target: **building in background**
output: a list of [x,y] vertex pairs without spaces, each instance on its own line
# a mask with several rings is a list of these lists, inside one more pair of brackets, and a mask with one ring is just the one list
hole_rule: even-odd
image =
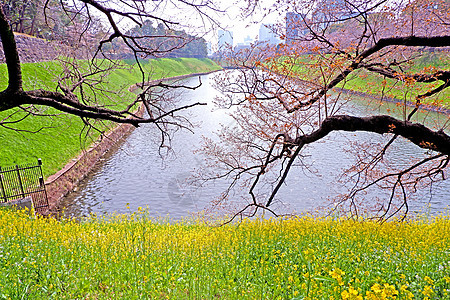
[[303,34],[304,30],[303,25],[302,27],[303,20],[305,16],[301,14],[293,12],[288,12],[286,15],[286,44],[290,45],[291,44]]
[[254,41],[253,38],[250,37],[250,35],[247,35],[244,39],[244,45],[250,46],[253,42]]
[[319,2],[317,7],[318,11],[317,15],[318,15],[320,21],[323,22],[322,27],[324,27],[330,23],[334,23],[339,22],[352,17],[359,14],[354,11],[354,6],[349,5],[346,0],[323,0]]
[[275,45],[279,44],[279,40],[277,36],[274,31],[274,25],[272,24],[263,24],[260,26],[259,33],[259,41],[262,42],[266,43],[270,45]]
[[212,44],[209,40],[207,43],[207,50],[208,56],[211,56],[213,54],[212,45]]
[[307,15],[294,12],[287,12],[286,17],[286,44],[291,44],[296,40],[307,35],[309,30],[305,23],[306,22],[315,30],[322,30],[330,26],[344,22],[350,18],[357,16],[359,13],[356,11],[354,6],[350,5],[348,1],[344,0],[320,0],[317,4],[315,11]]
[[227,51],[227,49],[229,49],[233,47],[233,33],[232,31],[218,30],[218,51],[221,52]]

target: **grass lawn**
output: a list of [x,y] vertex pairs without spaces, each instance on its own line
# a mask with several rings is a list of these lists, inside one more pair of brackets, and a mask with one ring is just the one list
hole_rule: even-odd
[[[46,177],[54,173],[66,164],[71,159],[77,156],[82,150],[87,148],[100,134],[95,133],[87,138],[83,122],[77,117],[61,114],[52,109],[41,107],[44,112],[53,116],[47,117],[41,117],[31,116],[16,124],[12,124],[9,126],[23,131],[10,130],[0,127],[0,166],[7,166],[17,164],[34,163],[40,157],[43,161],[43,170]],[[165,77],[212,71],[221,68],[208,59],[180,58],[178,59],[158,59],[142,62],[143,69],[152,76],[146,79],[157,79]],[[129,86],[142,80],[142,76],[136,65],[129,65],[125,64],[124,68],[116,70],[109,74],[106,82],[102,84],[103,88],[112,92],[99,95],[98,102],[115,107],[124,107],[123,99],[136,96],[127,90]],[[38,63],[27,63],[22,65],[25,90],[44,88],[55,91],[58,78],[63,72],[62,66],[57,62],[42,62]],[[1,64],[0,69],[0,89],[7,87],[6,64]],[[15,111],[10,110],[0,113],[0,121]],[[25,115],[19,111],[13,119],[19,119]],[[87,64],[80,62],[81,68],[86,68]],[[102,127],[111,126],[109,122]],[[90,100],[94,99],[92,92]]]
[[[354,72],[347,77],[347,81],[339,84],[338,87],[342,87],[347,89],[390,98],[394,98],[405,101],[415,102],[415,97],[439,86],[444,82],[428,83],[404,82],[387,78],[361,69]],[[335,61],[324,64],[322,60],[329,58],[329,55],[324,55],[322,59],[317,55],[302,55],[294,59],[290,58],[285,58],[285,70],[281,65],[281,71],[306,80],[312,80],[323,85],[323,78],[326,77],[328,81],[332,78],[330,72],[334,72],[340,64],[345,62],[345,59]],[[437,70],[450,70],[450,57],[447,52],[429,52],[409,64],[404,70],[410,73],[433,73]],[[446,89],[432,97],[425,99],[424,103],[434,106],[450,108],[450,90]]]
[[450,218],[446,217],[398,222],[394,221],[381,224],[368,221],[356,221],[341,219],[316,219],[305,217],[282,220],[245,220],[241,223],[217,227],[208,226],[200,219],[174,223],[150,220],[143,211],[129,215],[118,215],[100,219],[94,217],[79,221],[33,218],[25,213],[2,209],[0,215],[0,298],[11,299],[450,299]]

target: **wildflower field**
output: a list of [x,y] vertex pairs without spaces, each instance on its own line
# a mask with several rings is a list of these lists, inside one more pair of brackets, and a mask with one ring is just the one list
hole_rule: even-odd
[[151,220],[144,212],[127,215],[110,216],[103,218],[93,217],[81,221],[35,218],[23,212],[1,209],[0,214],[0,299],[304,299],[450,299],[450,217],[381,223],[340,219],[300,217],[291,219],[249,220],[222,226],[211,226],[199,219],[172,223]]

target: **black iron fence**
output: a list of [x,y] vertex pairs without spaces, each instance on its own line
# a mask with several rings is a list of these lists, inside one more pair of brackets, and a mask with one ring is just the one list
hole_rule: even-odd
[[42,169],[42,162],[39,158],[37,165],[33,164],[11,166],[11,167],[0,168],[0,203],[12,202],[24,199],[31,198],[34,208],[36,212],[44,212],[48,207],[48,201],[44,181]]

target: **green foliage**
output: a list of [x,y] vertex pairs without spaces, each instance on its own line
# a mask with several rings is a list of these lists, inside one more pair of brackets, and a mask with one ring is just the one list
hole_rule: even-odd
[[[86,138],[87,131],[83,131],[84,123],[77,117],[66,115],[49,108],[39,107],[41,111],[53,116],[46,117],[30,116],[16,124],[9,124],[12,128],[25,131],[10,130],[0,127],[0,166],[4,166],[36,162],[39,157],[43,160],[43,170],[46,177],[54,173],[66,164],[71,159],[77,156],[82,150],[87,148],[100,135],[94,132]],[[184,58],[177,61],[167,59],[151,60],[143,65],[145,71],[151,74],[150,79],[156,79],[173,76],[202,72],[206,72],[219,69],[217,65],[207,59]],[[106,94],[97,94],[99,102],[117,107],[122,107],[127,104],[122,100],[135,98],[134,94],[128,91],[129,86],[142,80],[142,76],[137,66],[133,64],[132,68],[117,69],[107,77],[107,82],[103,84],[103,88],[114,92]],[[33,64],[22,64],[24,82],[26,90],[41,88],[55,90],[58,77],[64,71],[58,62],[41,62]],[[0,67],[0,88],[3,89],[7,87],[6,67],[3,63]],[[16,111],[8,110],[0,113],[0,121]],[[24,116],[24,112],[18,111],[13,119],[17,120]],[[104,123],[103,128],[112,124]],[[40,130],[37,134],[32,132]],[[95,95],[91,94],[91,98]]]
[[64,39],[60,37],[64,35],[67,28],[67,24],[71,22],[70,20],[73,19],[80,20],[80,16],[67,17],[67,10],[65,13],[58,0],[54,0],[46,1],[46,10],[44,13],[44,8],[43,1],[39,0],[4,0],[1,5],[13,31],[47,39]]
[[3,11],[9,20],[12,27],[14,31],[23,33],[27,33],[32,34],[33,29],[32,28],[38,16],[37,14],[38,10],[39,2],[35,0],[34,1],[24,0],[8,0],[6,1],[2,1],[2,7]]
[[442,217],[398,223],[394,221],[381,224],[375,222],[340,219],[318,219],[303,217],[281,220],[246,220],[242,223],[216,227],[207,226],[202,219],[173,223],[152,220],[143,212],[127,215],[108,216],[100,219],[94,217],[79,221],[34,218],[20,212],[0,210],[0,298],[27,299],[259,299],[364,299],[446,299],[450,299],[450,264],[449,260],[450,234],[450,218]]
[[[145,37],[135,41],[141,46],[150,49],[158,49],[158,51],[167,51],[163,56],[167,58],[188,57],[203,58],[207,56],[207,47],[205,39],[190,35],[183,31],[178,31],[170,30],[160,23],[155,28],[152,21],[148,20],[143,23],[143,26],[136,26],[128,31],[127,35]],[[118,42],[114,42],[116,47]]]

